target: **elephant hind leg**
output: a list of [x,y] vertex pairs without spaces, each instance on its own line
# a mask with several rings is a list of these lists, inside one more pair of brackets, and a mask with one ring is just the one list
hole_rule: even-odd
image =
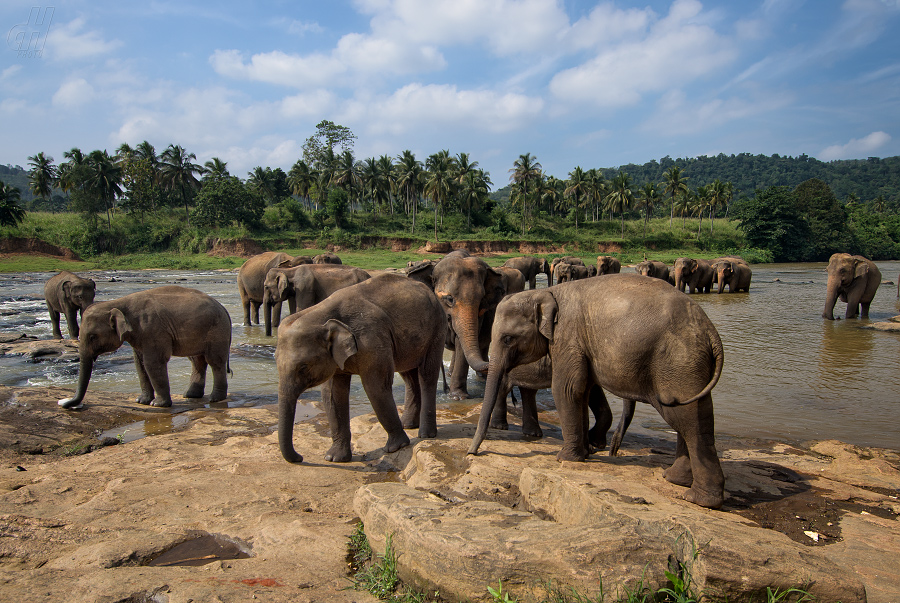
[[588,441],[592,451],[605,449],[607,444],[606,437],[609,429],[612,423],[612,414],[605,394],[600,386],[594,385],[591,389],[588,395],[588,405],[595,419],[595,424],[588,432]]
[[207,368],[207,362],[204,356],[199,355],[197,356],[191,356],[190,359],[192,366],[192,370],[189,387],[184,394],[185,398],[202,398],[204,394]]
[[[408,445],[410,441],[404,429],[397,410],[392,391],[393,369],[383,374],[375,374],[361,375],[362,384],[367,396],[380,423],[387,433],[389,437],[384,447],[385,453],[392,453]],[[349,409],[349,379],[347,379],[347,396],[342,398]],[[337,382],[338,375],[332,379]],[[349,418],[347,428],[349,434]],[[403,377],[405,382],[407,377]]]
[[404,429],[414,429],[419,428],[422,403],[421,389],[419,383],[418,368],[413,370],[400,373],[405,385],[405,397],[404,410],[401,420],[402,425]]

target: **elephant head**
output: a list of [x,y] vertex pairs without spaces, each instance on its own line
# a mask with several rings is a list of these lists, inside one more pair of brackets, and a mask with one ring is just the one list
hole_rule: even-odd
[[715,276],[718,286],[718,293],[723,293],[726,285],[732,281],[735,272],[734,261],[730,260],[720,260],[713,265]]
[[472,256],[464,250],[457,250],[447,255],[433,267],[432,278],[435,293],[442,304],[450,319],[451,327],[455,332],[469,366],[478,372],[486,372],[488,365],[481,352],[478,337],[482,321],[488,314],[488,319],[506,293],[501,272],[489,267],[482,259]]
[[615,273],[619,273],[621,268],[621,264],[619,260],[611,256],[602,255],[597,257],[597,262],[596,267],[597,275],[602,275]]
[[265,329],[266,336],[271,336],[273,326],[277,328],[281,320],[282,302],[288,300],[293,293],[293,286],[284,268],[273,268],[267,272],[263,287],[263,302]]
[[66,296],[72,303],[80,308],[80,313],[83,317],[84,310],[94,303],[96,288],[95,282],[91,279],[78,279],[77,281],[71,280],[64,281],[62,284],[63,291]]

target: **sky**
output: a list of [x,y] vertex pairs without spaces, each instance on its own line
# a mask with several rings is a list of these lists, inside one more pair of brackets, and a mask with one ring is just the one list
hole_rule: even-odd
[[158,152],[175,143],[196,154],[199,164],[218,156],[242,179],[256,166],[289,169],[302,155],[302,145],[323,119],[348,127],[357,137],[353,151],[356,159],[413,151],[421,162],[437,151],[463,152],[490,173],[495,189],[507,185],[514,161],[527,152],[551,175],[564,179],[575,168],[605,168],[660,159],[722,154],[808,155],[825,161],[900,154],[900,0],[608,0],[337,0],[244,2],[72,0],[38,7],[36,0],[0,2],[0,29],[7,43],[0,51],[0,164],[28,166],[28,157],[42,151],[60,163],[69,148],[114,150],[122,143],[152,142]]

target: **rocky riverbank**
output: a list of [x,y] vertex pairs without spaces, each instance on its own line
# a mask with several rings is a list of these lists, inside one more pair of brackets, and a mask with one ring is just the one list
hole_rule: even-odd
[[[689,566],[697,588],[742,600],[768,586],[805,586],[822,601],[900,602],[897,569],[900,558],[900,454],[896,451],[858,448],[833,441],[798,447],[775,442],[719,440],[729,497],[721,511],[703,510],[678,498],[683,489],[662,480],[661,472],[673,459],[674,442],[667,437],[628,436],[618,458],[600,453],[584,464],[555,462],[560,436],[553,411],[542,413],[546,438],[526,442],[517,430],[491,433],[478,457],[465,456],[478,412],[474,405],[464,414],[439,410],[439,437],[384,455],[384,432],[371,414],[353,419],[354,459],[348,464],[331,464],[321,460],[331,441],[322,416],[299,422],[294,441],[306,462],[294,466],[282,461],[273,429],[277,421],[274,407],[193,410],[180,398],[172,409],[140,408],[121,395],[92,392],[84,411],[62,412],[55,405],[65,388],[0,388],[0,601],[245,601],[369,601],[369,594],[348,590],[347,540],[361,517],[373,547],[382,552],[389,534],[404,578],[448,599],[487,599],[487,588],[499,580],[522,601],[548,581],[594,595],[602,582],[606,593],[644,581],[660,586],[666,567]],[[116,425],[153,418],[165,420],[181,413],[192,418],[181,427],[121,445],[112,437],[102,447],[95,434]]]

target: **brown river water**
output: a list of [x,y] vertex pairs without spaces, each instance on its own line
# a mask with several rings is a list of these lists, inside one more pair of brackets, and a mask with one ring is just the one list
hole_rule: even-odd
[[[900,333],[882,332],[863,327],[899,314],[896,295],[900,262],[878,262],[884,281],[873,302],[869,319],[827,321],[820,318],[825,298],[826,264],[775,264],[754,266],[751,293],[694,295],[718,329],[726,350],[723,376],[713,392],[718,436],[766,438],[792,442],[835,439],[858,445],[900,449]],[[228,310],[234,322],[228,400],[215,405],[194,405],[191,412],[161,416],[158,422],[127,427],[126,440],[166,432],[188,424],[197,412],[225,411],[229,408],[276,404],[278,375],[274,363],[275,337],[265,337],[263,327],[241,325],[243,314],[236,284],[236,272],[154,271],[81,272],[98,284],[97,301],[112,299],[132,292],[170,283],[199,289],[218,299]],[[0,274],[0,333],[23,333],[50,340],[52,331],[43,298],[43,284],[53,273]],[[0,384],[11,386],[54,385],[75,388],[78,363],[49,358],[37,363],[20,356],[0,356]],[[139,390],[129,346],[125,345],[116,353],[99,358],[85,401],[89,405],[91,391],[119,391],[134,399]],[[640,404],[629,432],[666,432],[670,430],[649,406]],[[186,389],[191,366],[186,358],[173,358],[169,365],[173,395]],[[351,404],[354,415],[372,410],[355,376]],[[297,420],[316,414],[318,390],[303,394]],[[439,386],[438,405],[461,412],[481,402],[480,398],[452,403]],[[480,397],[484,385],[470,373],[469,393]],[[545,407],[553,407],[549,390],[540,393],[537,401]],[[396,378],[394,399],[403,402],[402,379]],[[609,397],[616,416],[621,407],[618,398]],[[834,315],[843,316],[845,305],[838,301]]]

